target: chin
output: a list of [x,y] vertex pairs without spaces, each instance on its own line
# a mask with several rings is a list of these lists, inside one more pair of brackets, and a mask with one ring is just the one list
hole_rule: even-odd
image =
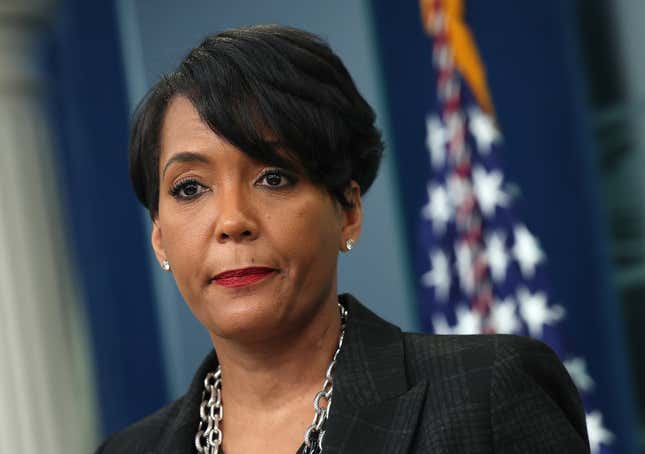
[[275,336],[283,330],[286,322],[283,317],[283,308],[279,302],[285,300],[260,295],[248,294],[214,302],[207,302],[197,316],[200,321],[208,330],[212,334],[218,337],[232,340],[247,341],[265,340]]

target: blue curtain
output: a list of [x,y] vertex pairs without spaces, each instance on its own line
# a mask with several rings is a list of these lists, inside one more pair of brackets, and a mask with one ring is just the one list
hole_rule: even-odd
[[116,20],[114,1],[65,0],[60,2],[55,14],[53,27],[44,39],[44,60],[51,88],[51,117],[58,142],[57,162],[63,184],[61,191],[66,202],[66,214],[83,298],[87,306],[94,354],[99,406],[104,436],[159,408],[166,400],[167,395],[153,295],[147,259],[149,245],[148,232],[144,232],[141,210],[130,187],[127,171],[128,108]]

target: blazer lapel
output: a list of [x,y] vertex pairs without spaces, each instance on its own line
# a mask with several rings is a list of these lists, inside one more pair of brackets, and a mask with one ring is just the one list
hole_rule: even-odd
[[424,380],[410,389],[406,373],[403,339],[399,328],[383,320],[363,306],[351,295],[341,295],[343,302],[347,305],[349,313],[344,344],[340,354],[335,375],[331,410],[324,442],[324,453],[406,453],[412,441],[428,385]]

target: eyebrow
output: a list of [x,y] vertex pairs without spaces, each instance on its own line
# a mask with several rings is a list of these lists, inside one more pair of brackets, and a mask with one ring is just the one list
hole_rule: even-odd
[[166,163],[163,170],[162,177],[165,176],[166,171],[170,165],[176,162],[180,163],[191,162],[200,162],[208,164],[210,161],[208,157],[202,154],[198,153],[185,151],[177,153],[170,157]]

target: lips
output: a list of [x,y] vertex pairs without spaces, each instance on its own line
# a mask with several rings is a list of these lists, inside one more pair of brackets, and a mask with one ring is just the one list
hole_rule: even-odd
[[266,267],[250,267],[241,269],[231,270],[220,273],[213,278],[213,282],[223,287],[232,288],[242,287],[254,283],[267,277],[275,272],[277,270]]

